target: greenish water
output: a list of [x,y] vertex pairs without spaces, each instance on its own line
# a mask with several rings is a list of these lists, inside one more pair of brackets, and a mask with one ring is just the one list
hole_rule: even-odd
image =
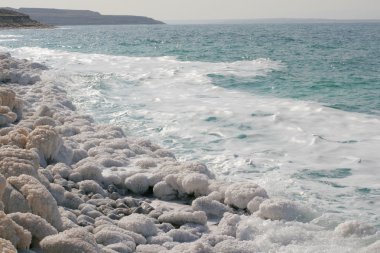
[[373,114],[380,114],[380,23],[352,23],[350,24],[266,24],[244,25],[189,25],[167,26],[113,26],[75,27],[71,29],[14,31],[17,34],[26,36],[13,41],[7,41],[4,37],[0,45],[11,47],[41,47],[75,52],[146,57],[173,56],[182,61],[223,62],[246,61],[265,58],[281,62],[284,68],[267,76],[255,77],[245,77],[229,75],[210,75],[214,84],[231,89],[238,89],[250,92],[319,102],[336,109]]

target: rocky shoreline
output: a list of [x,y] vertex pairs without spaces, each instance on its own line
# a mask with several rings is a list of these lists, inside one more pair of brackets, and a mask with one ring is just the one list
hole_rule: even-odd
[[13,10],[0,8],[0,29],[6,29],[27,28],[50,28],[53,26],[49,25],[43,24],[31,19],[28,15],[14,11]]
[[[7,53],[0,53],[0,208],[0,249],[4,252],[41,252],[45,253],[88,252],[127,253],[131,252],[150,253],[173,253],[177,252],[202,253],[242,253],[263,252],[252,239],[256,234],[254,223],[281,223],[294,222],[319,225],[317,213],[298,203],[284,199],[270,198],[265,190],[253,182],[227,182],[219,180],[203,163],[178,163],[173,153],[147,140],[141,140],[126,136],[120,127],[96,124],[91,117],[79,113],[62,87],[50,82],[41,81],[40,74],[47,68],[40,64],[13,58]],[[346,221],[336,226],[331,233],[340,238],[372,236],[378,232],[373,226],[354,221]],[[380,240],[365,248],[362,252],[380,252]],[[105,168],[110,172],[104,173]]]

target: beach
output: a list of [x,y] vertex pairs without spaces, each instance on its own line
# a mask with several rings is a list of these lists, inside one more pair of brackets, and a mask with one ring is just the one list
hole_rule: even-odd
[[303,203],[276,196],[270,196],[265,189],[251,180],[228,181],[216,175],[200,162],[182,162],[177,160],[173,152],[163,148],[148,139],[127,136],[120,127],[96,123],[91,117],[80,113],[68,96],[64,86],[43,79],[43,73],[48,67],[38,63],[12,58],[10,54],[2,53],[0,57],[1,70],[0,81],[1,108],[0,127],[0,148],[2,208],[0,223],[2,227],[0,234],[2,246],[10,252],[162,252],[229,252],[321,252],[379,252],[379,233],[375,227],[359,220],[342,220],[338,224],[331,216],[319,213]]

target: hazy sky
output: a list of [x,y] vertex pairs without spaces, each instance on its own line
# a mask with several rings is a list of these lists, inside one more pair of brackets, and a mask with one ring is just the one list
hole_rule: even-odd
[[319,18],[342,19],[380,19],[380,0],[190,0],[83,0],[1,0],[0,5],[11,7],[41,7],[75,9],[87,9],[101,12],[103,14],[129,14],[149,16],[161,20],[198,20],[221,19],[243,19],[266,18]]

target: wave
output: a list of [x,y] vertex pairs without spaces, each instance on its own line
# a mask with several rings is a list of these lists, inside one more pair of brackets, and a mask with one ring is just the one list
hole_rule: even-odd
[[0,34],[0,38],[2,39],[3,38],[21,38],[25,36],[22,35],[14,35],[10,34],[6,35],[8,34],[3,35],[5,34]]

